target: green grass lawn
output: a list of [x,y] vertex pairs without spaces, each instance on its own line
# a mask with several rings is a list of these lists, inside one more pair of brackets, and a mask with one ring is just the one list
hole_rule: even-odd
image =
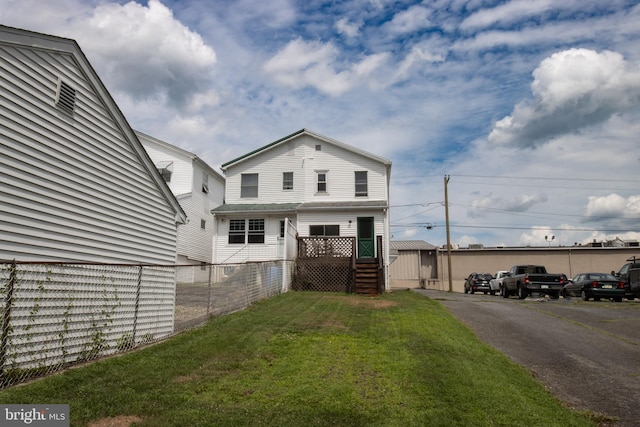
[[114,425],[169,426],[467,426],[595,426],[587,414],[572,412],[553,397],[527,371],[476,338],[470,330],[453,318],[441,304],[413,292],[401,291],[374,298],[341,294],[292,292],[263,301],[241,312],[213,319],[204,326],[145,349],[95,363],[1,392],[0,403],[65,403],[70,405],[71,425],[83,426],[112,416]]

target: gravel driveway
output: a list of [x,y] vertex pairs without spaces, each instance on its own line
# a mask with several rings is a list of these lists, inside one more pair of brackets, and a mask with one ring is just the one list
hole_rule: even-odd
[[528,298],[524,300],[514,298],[504,299],[498,296],[473,295],[418,289],[416,291],[442,303],[453,315],[472,329],[479,338],[505,354],[517,363],[527,368],[559,398],[577,410],[589,410],[607,416],[617,421],[606,424],[618,427],[640,427],[640,301],[608,302],[585,302],[575,299]]

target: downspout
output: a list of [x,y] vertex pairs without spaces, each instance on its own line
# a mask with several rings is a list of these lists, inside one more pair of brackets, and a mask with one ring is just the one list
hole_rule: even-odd
[[288,274],[287,272],[288,270],[287,265],[288,235],[289,221],[287,217],[285,217],[284,224],[284,235],[283,237],[284,241],[283,245],[282,266],[282,274],[281,293],[285,293],[286,291],[287,278]]
[[211,263],[214,264],[216,263],[216,256],[218,229],[218,218],[217,218],[215,213],[211,212],[213,217],[213,225],[214,227],[212,239],[212,252]]

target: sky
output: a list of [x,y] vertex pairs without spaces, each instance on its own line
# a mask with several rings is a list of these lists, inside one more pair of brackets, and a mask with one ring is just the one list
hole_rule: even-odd
[[640,0],[436,0],[414,1],[361,0],[339,1],[299,0],[151,0],[147,1],[67,0],[0,0],[0,24],[75,39],[133,128],[190,151],[217,169],[221,164],[304,128],[391,160],[391,231],[393,240],[424,240],[437,246],[446,245],[445,181],[447,193],[451,242],[461,246],[568,246],[606,240],[640,240]]

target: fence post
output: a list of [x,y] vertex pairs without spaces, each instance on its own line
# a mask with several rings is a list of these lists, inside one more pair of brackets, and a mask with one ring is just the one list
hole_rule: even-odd
[[212,283],[212,271],[213,265],[209,264],[208,290],[207,311],[207,317],[209,316],[211,309],[211,303]]
[[10,324],[10,319],[13,296],[17,274],[16,260],[15,262],[15,258],[12,262],[11,267],[10,278],[5,299],[5,304],[0,343],[0,377],[3,377],[5,372],[6,356]]
[[140,295],[142,276],[143,266],[139,265],[138,279],[137,284],[135,303],[134,318],[133,328],[132,335],[132,344],[135,348],[136,344],[136,334],[138,315]]

